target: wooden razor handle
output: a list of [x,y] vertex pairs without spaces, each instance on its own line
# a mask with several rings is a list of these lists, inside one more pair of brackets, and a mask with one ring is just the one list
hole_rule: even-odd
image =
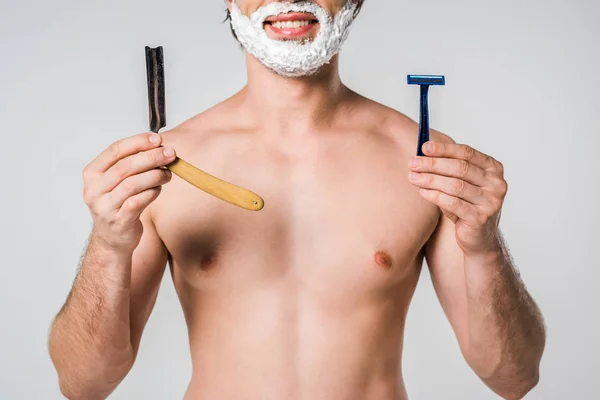
[[199,169],[177,157],[171,164],[167,165],[168,169],[178,176],[199,189],[232,204],[251,211],[260,211],[264,206],[264,201],[260,196],[248,190],[229,183],[207,173]]

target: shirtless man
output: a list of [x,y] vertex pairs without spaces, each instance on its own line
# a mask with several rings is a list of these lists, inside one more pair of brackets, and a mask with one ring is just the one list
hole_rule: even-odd
[[[71,292],[51,328],[49,346],[63,395],[71,399],[105,399],[131,370],[167,264],[180,300],[188,327],[193,374],[184,399],[407,400],[401,367],[404,322],[425,258],[440,302],[452,326],[466,362],[490,389],[506,399],[520,399],[536,385],[546,336],[541,315],[515,270],[497,227],[507,187],[500,162],[435,130],[424,157],[415,157],[418,125],[406,116],[355,93],[340,82],[337,53],[351,23],[363,1],[315,0],[306,10],[302,4],[257,0],[229,0],[233,29],[247,51],[248,83],[239,93],[161,135],[142,133],[114,143],[83,169],[84,198],[95,221],[86,252]],[[181,158],[222,179],[258,193],[265,201],[265,208],[258,212],[244,210],[211,196],[161,168],[174,160],[174,149]],[[327,23],[315,14],[285,14],[281,11],[313,10],[315,6],[337,17]],[[326,46],[320,50],[302,55],[298,46]],[[259,26],[273,44],[251,32]],[[282,23],[286,16],[309,22]],[[333,38],[317,43],[321,31]],[[273,43],[292,44],[274,52]],[[253,15],[260,25],[247,24]]]

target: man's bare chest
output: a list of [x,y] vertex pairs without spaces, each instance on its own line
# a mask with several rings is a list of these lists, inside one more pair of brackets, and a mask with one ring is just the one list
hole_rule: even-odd
[[419,259],[421,249],[436,226],[439,215],[437,209],[424,201],[407,179],[408,157],[403,157],[396,149],[372,143],[356,143],[339,148],[318,149],[313,155],[295,158],[261,151],[245,154],[238,154],[238,158],[224,160],[208,153],[193,160],[197,166],[218,177],[258,193],[265,201],[265,207],[258,212],[244,210],[202,192],[176,177],[165,188],[153,206],[153,217],[156,227],[181,275],[200,290],[231,285],[239,290],[239,285],[255,284],[292,277],[305,285],[318,287],[335,282],[339,290],[351,290],[356,287],[376,289],[397,283],[411,273]]

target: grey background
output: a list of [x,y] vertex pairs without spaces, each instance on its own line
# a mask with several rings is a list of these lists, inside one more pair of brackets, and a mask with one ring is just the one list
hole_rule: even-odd
[[[533,399],[593,399],[600,367],[598,338],[598,239],[600,179],[599,134],[600,2],[591,0],[502,0],[424,0],[412,1],[368,0],[341,55],[342,80],[361,93],[418,119],[418,88],[405,85],[407,73],[445,73],[448,86],[431,90],[432,126],[503,161],[509,186],[501,226],[522,276],[544,312],[549,329],[539,386],[527,397]],[[0,4],[0,123],[2,127],[1,245],[0,290],[0,399],[59,399],[57,380],[45,348],[50,322],[68,293],[91,226],[91,218],[82,199],[81,169],[98,153],[114,140],[148,130],[144,46],[164,45],[166,57],[168,127],[172,127],[233,93],[245,84],[245,59],[225,26],[222,0],[160,1],[2,0]],[[467,367],[424,271],[409,313],[403,365],[410,399],[497,399]],[[167,272],[154,312],[145,331],[137,364],[112,398],[181,399],[190,377],[190,362],[183,316]]]

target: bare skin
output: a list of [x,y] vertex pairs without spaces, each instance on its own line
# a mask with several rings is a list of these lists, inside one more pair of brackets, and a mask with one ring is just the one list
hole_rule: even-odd
[[[245,95],[240,94],[175,131],[164,133],[164,143],[184,151],[178,155],[231,182],[250,188],[264,197],[267,206],[259,213],[250,213],[199,192],[182,180],[174,179],[150,208],[156,230],[172,257],[171,272],[188,322],[195,374],[187,395],[188,399],[239,398],[251,393],[251,398],[361,399],[406,398],[404,387],[399,377],[402,335],[406,312],[419,275],[423,254],[421,250],[438,223],[440,211],[423,200],[405,178],[406,164],[414,149],[415,125],[395,112],[348,92],[346,110],[340,110],[327,127],[279,140],[257,129],[250,112],[244,112]],[[218,123],[237,109],[235,122]],[[223,160],[222,154],[236,154]]]
[[[146,134],[124,139],[99,156],[85,170],[86,201],[96,222],[82,266],[67,302],[57,317],[50,336],[50,353],[58,372],[61,390],[69,399],[106,399],[133,367],[145,325],[150,315],[167,264],[187,322],[194,373],[184,399],[358,399],[407,400],[401,366],[405,319],[425,258],[441,304],[452,325],[465,359],[487,386],[506,399],[521,399],[536,383],[545,340],[542,317],[517,274],[497,228],[468,232],[495,232],[481,240],[463,241],[456,227],[468,226],[469,216],[457,209],[454,215],[428,195],[419,194],[418,187],[435,186],[407,178],[417,142],[418,125],[403,114],[356,94],[340,82],[337,57],[316,77],[292,80],[279,77],[248,56],[248,85],[233,97],[161,135],[161,143],[149,144]],[[207,194],[157,168],[174,160],[163,155],[159,145],[175,150],[180,157],[211,174],[262,195],[266,206],[260,213],[243,210]],[[455,149],[453,139],[434,130],[431,137],[438,150]],[[341,6],[341,0],[320,1],[332,11]],[[485,224],[497,226],[498,215],[491,213]]]

